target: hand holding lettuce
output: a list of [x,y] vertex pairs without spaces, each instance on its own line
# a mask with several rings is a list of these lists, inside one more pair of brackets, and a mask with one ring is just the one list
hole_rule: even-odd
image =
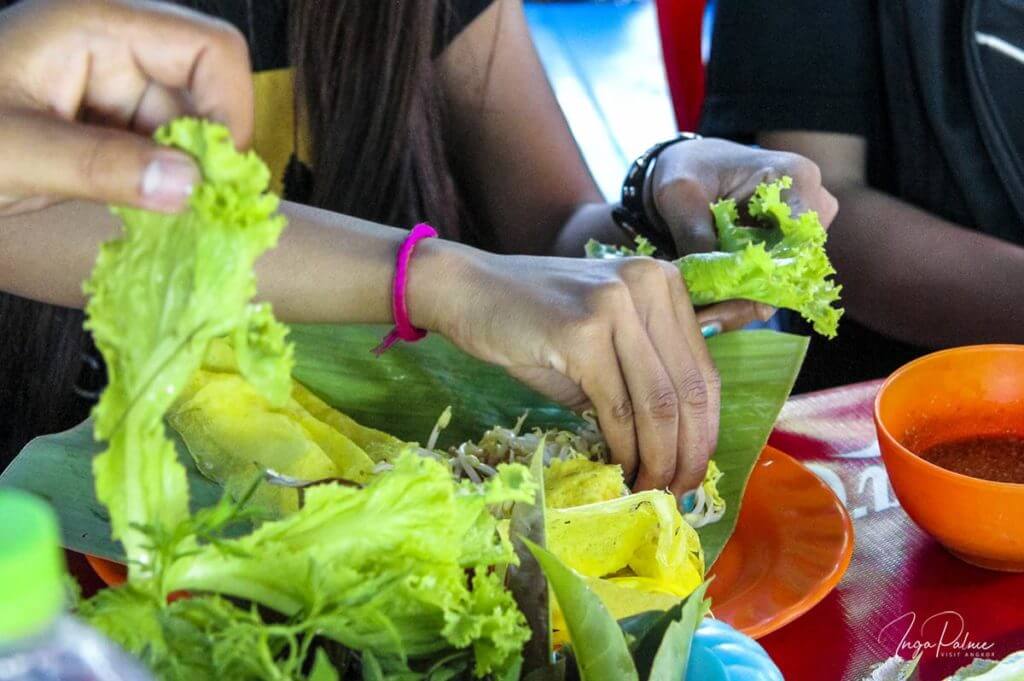
[[[676,261],[694,304],[700,306],[732,299],[746,299],[796,311],[814,326],[815,331],[830,338],[836,336],[838,322],[844,310],[832,306],[838,300],[841,288],[830,279],[835,272],[824,250],[826,233],[815,212],[809,211],[795,217],[782,197],[782,191],[791,187],[792,179],[785,177],[776,182],[759,184],[748,205],[748,213],[758,222],[757,226],[739,225],[739,214],[734,199],[718,201],[711,206],[718,237],[718,249],[712,252],[690,254]],[[587,256],[600,258],[655,254],[648,241],[639,238],[635,249],[611,247],[592,241],[587,245]]]

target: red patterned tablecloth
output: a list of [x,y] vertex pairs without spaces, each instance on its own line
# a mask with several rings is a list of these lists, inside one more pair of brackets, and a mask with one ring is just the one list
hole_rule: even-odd
[[790,681],[859,681],[868,673],[871,664],[898,653],[908,659],[922,648],[921,681],[940,680],[977,656],[1000,658],[1015,650],[1024,649],[1024,574],[1003,574],[972,567],[951,556],[913,523],[896,502],[878,451],[872,417],[873,400],[881,382],[871,382],[795,397],[787,403],[769,443],[803,462],[827,482],[848,507],[856,533],[855,550],[848,571],[835,591],[809,612],[782,629],[760,640]]

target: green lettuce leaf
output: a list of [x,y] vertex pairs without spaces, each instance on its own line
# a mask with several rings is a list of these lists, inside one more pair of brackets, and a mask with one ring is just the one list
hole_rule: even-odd
[[808,211],[795,218],[791,214],[791,209],[782,198],[782,191],[791,187],[791,178],[785,177],[778,182],[760,184],[748,205],[749,213],[760,223],[756,228],[738,225],[739,216],[734,199],[716,202],[712,208],[722,252],[691,254],[677,261],[694,304],[705,305],[733,298],[752,300],[798,311],[820,333],[830,338],[835,336],[842,310],[831,305],[838,300],[841,288],[830,279],[836,273],[825,252],[826,233],[814,211]]
[[[781,193],[792,186],[792,178],[784,177],[776,182],[760,184],[748,204],[748,213],[758,222],[756,226],[741,226],[735,199],[722,200],[710,205],[719,238],[718,251],[690,254],[676,261],[694,304],[703,306],[731,299],[747,299],[797,311],[822,335],[834,338],[843,310],[832,305],[840,298],[841,287],[830,278],[836,273],[825,252],[826,233],[815,211],[807,211],[795,217]],[[638,255],[654,255],[654,250],[646,239],[639,238],[635,249],[610,247],[592,241],[587,247],[588,257],[616,257]]]
[[267,305],[250,305],[255,292],[254,262],[259,255],[274,245],[286,221],[276,214],[278,197],[266,193],[270,173],[256,154],[236,152],[226,127],[194,119],[179,119],[157,131],[156,140],[194,155],[204,180],[196,187],[187,210],[175,216],[128,208],[113,209],[125,224],[123,237],[103,245],[91,277],[85,285],[87,324],[107,364],[110,381],[94,413],[96,438],[108,441],[108,449],[94,461],[97,496],[109,509],[113,536],[121,541],[133,572],[151,570],[152,557],[141,528],[146,525],[172,528],[188,517],[189,508],[186,475],[165,432],[162,418],[187,380],[199,366],[209,341],[219,336],[233,336],[239,351],[239,366],[247,378],[273,401],[287,397],[293,352],[285,340],[286,329],[274,320]]
[[399,457],[391,471],[374,477],[364,488],[327,484],[307,489],[303,508],[282,520],[266,522],[246,537],[199,545],[177,556],[164,578],[168,589],[218,593],[261,604],[287,616],[314,623],[317,631],[349,648],[373,653],[379,660],[421,658],[455,648],[473,650],[477,675],[499,672],[517,663],[530,632],[512,597],[493,568],[504,567],[517,561],[511,544],[498,530],[498,520],[488,511],[491,504],[532,501],[538,487],[524,466],[508,465],[484,485],[455,484],[446,464],[410,452]]

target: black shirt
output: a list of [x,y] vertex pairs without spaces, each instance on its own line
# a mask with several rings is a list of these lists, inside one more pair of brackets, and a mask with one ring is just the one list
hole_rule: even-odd
[[[996,169],[973,108],[965,56],[964,0],[792,0],[782,3],[765,0],[720,0],[716,12],[702,133],[750,142],[757,131],[804,130],[846,133],[865,137],[868,151],[867,172],[869,184],[947,220],[1019,244],[1024,244],[1024,222]],[[846,317],[834,342],[814,337],[798,389],[804,390],[881,377],[928,349],[901,343],[874,332]],[[1017,105],[1024,104],[1024,71],[1018,71]],[[806,329],[797,319],[794,330]]]
[[[253,68],[257,72],[288,67],[288,0],[179,0],[178,3],[230,22],[245,35],[249,44]],[[495,0],[438,0],[437,5],[437,25],[435,33],[435,52],[439,53],[470,23]]]

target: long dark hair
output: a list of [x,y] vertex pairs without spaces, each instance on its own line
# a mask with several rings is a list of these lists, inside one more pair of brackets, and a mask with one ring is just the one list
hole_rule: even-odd
[[293,0],[291,7],[291,54],[296,73],[296,96],[299,118],[306,121],[312,142],[313,205],[395,226],[409,226],[413,221],[430,220],[447,238],[481,241],[464,212],[444,146],[445,110],[434,62],[438,34],[444,32],[449,8],[435,0],[331,0]]
[[[313,176],[310,204],[394,226],[410,226],[414,221],[429,220],[444,236],[486,246],[492,242],[475,230],[458,192],[444,144],[445,112],[434,61],[451,16],[446,0],[289,0],[291,61],[296,69],[296,109],[311,131]],[[0,292],[0,468],[33,435],[69,428],[87,415],[91,401],[75,390],[76,382],[92,389],[99,378],[90,369],[89,341],[82,329],[82,312],[45,305]],[[170,0],[238,21],[244,33],[255,3],[286,2],[282,0],[254,0],[241,22],[239,0]]]

